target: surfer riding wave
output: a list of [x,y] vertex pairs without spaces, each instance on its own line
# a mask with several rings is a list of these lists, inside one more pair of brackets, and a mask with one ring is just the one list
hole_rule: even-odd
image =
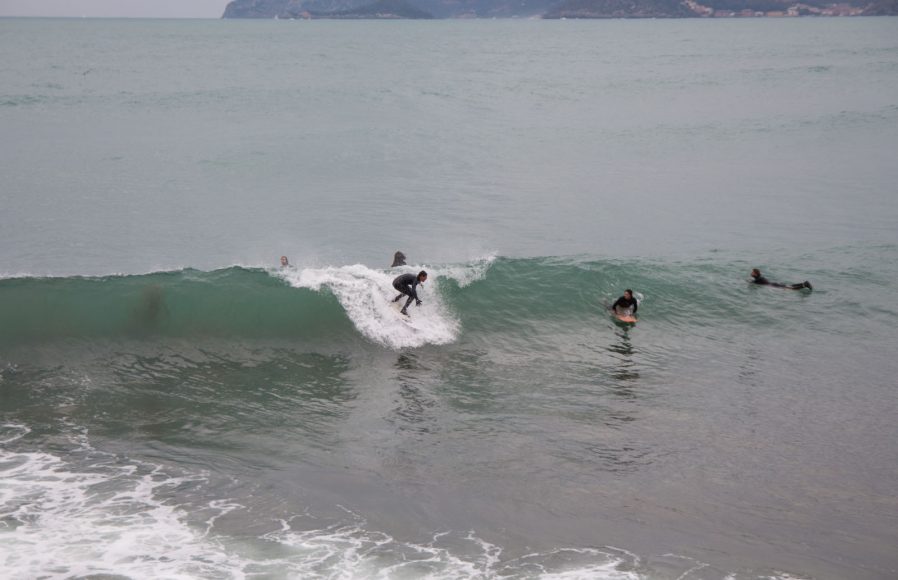
[[393,288],[401,293],[392,300],[397,303],[404,295],[409,297],[400,312],[405,315],[408,315],[407,309],[413,299],[418,307],[423,303],[418,297],[416,291],[416,287],[427,280],[427,272],[422,270],[416,276],[410,273],[401,275],[395,278],[393,282]]

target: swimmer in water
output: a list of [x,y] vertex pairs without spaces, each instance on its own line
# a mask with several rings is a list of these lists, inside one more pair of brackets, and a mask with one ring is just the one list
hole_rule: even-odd
[[396,251],[394,255],[392,266],[390,267],[394,267],[406,265],[406,257],[402,251]]
[[617,301],[613,303],[610,309],[613,313],[619,316],[635,316],[638,309],[638,302],[633,296],[633,291],[630,289],[626,289],[621,297]]
[[763,277],[759,269],[756,268],[751,271],[752,283],[760,285],[768,285],[773,287],[797,290],[808,288],[807,289],[812,290],[812,285],[807,280],[801,283],[791,284],[787,284],[776,282],[770,282],[767,278]]

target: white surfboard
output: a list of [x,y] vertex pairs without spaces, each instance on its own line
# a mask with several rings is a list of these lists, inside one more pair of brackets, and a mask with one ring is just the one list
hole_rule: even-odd
[[396,314],[398,319],[407,325],[412,327],[412,320],[410,316],[406,314],[402,314],[401,310],[404,304],[404,299],[399,301],[390,303],[391,308]]

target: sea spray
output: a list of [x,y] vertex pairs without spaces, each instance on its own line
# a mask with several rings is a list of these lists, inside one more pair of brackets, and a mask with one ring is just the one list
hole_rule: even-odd
[[367,338],[390,348],[418,347],[428,344],[445,344],[454,341],[459,331],[459,323],[443,302],[433,283],[430,290],[419,286],[418,293],[423,305],[412,309],[409,321],[404,320],[392,303],[397,294],[391,285],[396,273],[375,270],[358,264],[346,266],[281,272],[281,276],[293,286],[320,291],[326,287],[338,300],[355,327]]

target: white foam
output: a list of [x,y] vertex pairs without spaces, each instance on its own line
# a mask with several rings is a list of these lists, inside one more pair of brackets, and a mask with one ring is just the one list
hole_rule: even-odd
[[[8,578],[66,578],[105,574],[142,578],[243,577],[243,562],[225,551],[219,543],[187,525],[184,511],[156,498],[162,489],[182,485],[191,479],[168,477],[157,467],[116,460],[110,456],[92,457],[80,470],[60,457],[44,452],[10,452],[0,448],[0,568]],[[27,434],[27,427],[6,425],[2,432],[16,434],[3,440],[4,445]],[[92,454],[88,447],[75,450],[74,455]]]
[[282,529],[266,535],[266,539],[289,547],[292,555],[283,562],[293,576],[304,578],[358,578],[450,580],[497,578],[536,578],[548,580],[588,579],[593,580],[639,580],[643,577],[632,569],[634,560],[618,550],[568,549],[532,554],[505,562],[501,561],[501,548],[478,537],[472,532],[462,535],[447,532],[435,534],[430,542],[423,544],[400,542],[385,533],[367,531],[363,520],[359,519],[355,523],[329,527],[325,529],[293,530],[289,521],[282,521]]
[[13,280],[17,279],[40,278],[47,278],[50,276],[42,275],[36,275],[29,272],[20,271],[18,272],[0,272],[0,280]]
[[515,571],[528,572],[525,576],[538,578],[543,580],[640,580],[644,577],[633,569],[639,565],[639,558],[627,551],[609,547],[604,549],[588,548],[565,548],[542,553],[529,554],[509,563]]
[[339,267],[309,268],[298,270],[286,269],[272,272],[295,287],[320,291],[325,287],[337,298],[355,327],[367,338],[390,348],[418,347],[428,344],[448,344],[456,339],[460,328],[458,320],[445,304],[438,290],[440,278],[451,278],[463,286],[483,276],[492,260],[486,259],[467,266],[437,267],[423,267],[430,274],[426,283],[418,288],[418,294],[423,303],[420,307],[410,306],[410,320],[403,320],[391,302],[397,293],[392,286],[393,279],[400,273],[417,273],[422,267],[405,267],[387,272],[372,269],[360,264]]
[[480,560],[467,560],[454,555],[448,549],[431,545],[399,544],[387,535],[374,535],[357,528],[346,528],[329,531],[317,530],[300,534],[289,534],[277,540],[292,548],[297,558],[291,562],[290,571],[301,578],[423,578],[431,580],[452,580],[466,578],[484,578],[490,576],[490,567]]
[[454,279],[460,287],[465,287],[476,281],[483,279],[490,267],[496,259],[496,255],[490,255],[476,259],[468,263],[463,264],[440,266],[433,268],[435,276]]
[[[4,424],[0,426],[0,444],[5,444],[10,443],[23,437],[29,433],[30,429],[24,425],[14,424]],[[2,375],[0,375],[0,380],[2,380]]]
[[[475,533],[440,532],[423,543],[404,542],[369,527],[364,519],[348,511],[340,523],[326,525],[305,513],[278,521],[249,511],[238,518],[251,517],[256,524],[278,524],[275,530],[256,537],[231,537],[214,531],[216,520],[227,514],[248,509],[232,500],[217,497],[190,507],[163,498],[180,496],[192,485],[201,491],[206,480],[202,475],[173,476],[158,466],[117,457],[92,449],[84,431],[74,428],[73,447],[64,458],[40,451],[13,451],[30,432],[28,426],[3,423],[0,427],[0,569],[4,578],[64,578],[111,575],[133,578],[251,578],[259,577],[349,580],[359,578],[453,580],[459,579],[534,578],[545,580],[640,580],[650,576],[637,555],[618,548],[564,548],[502,560],[502,548],[478,537]],[[708,565],[683,557],[687,568],[677,580],[688,580]],[[725,576],[795,580],[803,577],[782,573]]]

